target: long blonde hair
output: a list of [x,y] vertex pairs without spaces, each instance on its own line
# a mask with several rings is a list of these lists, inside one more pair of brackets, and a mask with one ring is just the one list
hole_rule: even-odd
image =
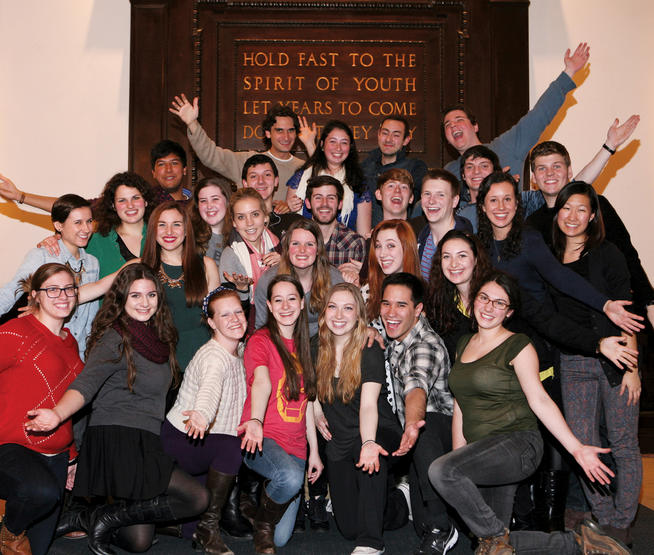
[[[317,391],[317,398],[322,402],[333,403],[335,395],[344,403],[349,403],[352,399],[361,382],[361,357],[367,341],[367,321],[365,303],[358,288],[350,283],[340,283],[332,286],[325,299],[325,303],[319,317],[319,345],[316,369]],[[336,351],[333,334],[329,329],[325,321],[325,312],[330,299],[338,291],[345,291],[351,293],[357,308],[357,321],[343,350],[340,366],[339,380],[335,392],[333,385],[333,379],[336,367]]]

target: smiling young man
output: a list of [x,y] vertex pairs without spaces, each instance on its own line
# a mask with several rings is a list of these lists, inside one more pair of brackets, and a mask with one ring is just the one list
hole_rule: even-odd
[[276,166],[271,158],[264,154],[254,154],[245,161],[241,175],[241,180],[243,187],[250,187],[255,189],[263,198],[269,217],[268,228],[280,239],[292,223],[303,217],[293,213],[283,212],[277,212],[274,207],[273,202],[274,192],[277,190],[279,182],[279,174]]
[[444,169],[431,169],[426,174],[422,186],[421,201],[423,215],[412,219],[410,222],[416,234],[418,243],[418,253],[420,258],[421,272],[424,279],[428,280],[433,256],[440,241],[445,234],[452,229],[456,229],[472,233],[472,226],[467,219],[454,213],[459,200],[460,183],[454,175]]
[[[193,149],[203,164],[235,182],[239,181],[244,163],[256,151],[234,151],[217,146],[208,136],[198,121],[199,111],[199,97],[194,98],[192,105],[183,94],[173,100],[170,112],[177,115],[187,126],[187,136]],[[270,109],[262,123],[262,128],[264,135],[263,142],[267,149],[265,153],[273,160],[278,172],[281,184],[274,196],[274,200],[284,200],[286,196],[286,183],[304,161],[291,154],[299,131],[299,122],[296,113],[288,107],[277,104]]]
[[[569,48],[564,55],[564,70],[540,97],[532,109],[526,114],[511,128],[492,140],[486,146],[496,153],[503,167],[508,167],[511,174],[522,174],[524,161],[529,151],[552,120],[564,102],[567,94],[577,86],[571,78],[587,63],[589,56],[589,47],[582,42],[571,56]],[[479,127],[475,117],[465,106],[455,105],[446,109],[443,114],[443,129],[446,140],[460,155],[444,167],[460,179],[460,156],[471,146],[482,144],[478,136]],[[468,187],[463,187],[462,199],[468,201]]]
[[[404,169],[398,168],[394,168],[386,171],[377,178],[377,188],[374,194],[382,209],[382,214],[373,212],[372,226],[375,226],[382,221],[386,220],[395,219],[408,220],[409,205],[413,203],[414,199],[414,185],[413,178],[410,172]],[[378,221],[376,217],[380,218]]]
[[[407,157],[407,148],[411,140],[411,133],[408,121],[400,116],[389,116],[382,121],[377,134],[378,147],[369,153],[361,165],[369,192],[371,196],[375,194],[377,189],[377,180],[380,175],[394,168],[407,170],[412,175],[414,187],[413,194],[416,199],[420,197],[420,186],[427,169],[425,162],[419,159]],[[373,201],[373,226],[383,219],[381,206]]]
[[404,271],[387,276],[383,283],[380,314],[389,342],[386,349],[390,370],[396,413],[404,430],[399,447],[392,456],[408,455],[411,460],[409,479],[414,527],[422,540],[414,555],[433,555],[446,553],[458,538],[458,531],[449,522],[444,502],[429,483],[427,472],[430,464],[437,458],[451,450],[451,427],[453,400],[447,384],[450,367],[449,357],[441,338],[434,332],[423,315],[424,285],[420,278]]
[[193,193],[182,185],[187,173],[187,159],[185,150],[179,143],[169,140],[163,140],[153,146],[151,153],[151,162],[152,176],[157,184],[153,188],[153,193],[155,204],[171,200],[186,202],[190,200]]
[[329,175],[322,175],[309,179],[307,186],[305,204],[320,229],[325,245],[326,254],[331,264],[338,267],[351,261],[363,262],[365,255],[365,239],[336,220],[342,206],[344,191],[343,187],[339,180]]

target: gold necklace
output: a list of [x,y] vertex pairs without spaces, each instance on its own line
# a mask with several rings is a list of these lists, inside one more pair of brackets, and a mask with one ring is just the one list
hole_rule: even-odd
[[158,272],[158,276],[160,280],[171,288],[181,288],[184,283],[184,271],[178,278],[174,279],[169,277],[166,273],[161,263]]

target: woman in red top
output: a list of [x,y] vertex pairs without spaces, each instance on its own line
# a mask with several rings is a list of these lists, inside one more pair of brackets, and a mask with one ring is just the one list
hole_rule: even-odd
[[314,482],[321,474],[323,466],[318,453],[312,406],[307,412],[307,403],[315,398],[315,376],[310,356],[307,315],[304,305],[304,291],[299,281],[288,274],[274,276],[267,289],[268,316],[266,325],[254,333],[247,344],[244,356],[248,394],[243,411],[242,422],[237,431],[244,436],[240,447],[247,452],[244,462],[251,469],[270,480],[262,491],[260,505],[254,520],[254,544],[256,553],[275,553],[275,547],[286,545],[292,533],[300,499],[297,495],[304,483],[307,439],[310,449],[308,471],[309,482]]
[[70,421],[54,431],[46,433],[26,432],[24,425],[29,411],[39,408],[52,408],[83,368],[76,341],[67,329],[63,328],[65,319],[73,312],[77,304],[77,289],[72,271],[58,262],[41,265],[26,281],[25,286],[33,309],[31,314],[19,319],[13,319],[0,328],[0,498],[6,499],[6,514],[0,530],[0,550],[4,553],[31,553],[39,555],[46,553],[52,540],[59,512],[59,503],[63,494],[73,442],[72,427]]

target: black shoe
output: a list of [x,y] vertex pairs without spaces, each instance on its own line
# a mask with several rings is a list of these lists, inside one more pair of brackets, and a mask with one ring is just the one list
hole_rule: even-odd
[[318,532],[324,532],[329,530],[329,516],[327,510],[327,499],[323,495],[315,497],[310,497],[308,501],[307,510],[307,517],[308,517],[311,529]]
[[77,507],[66,510],[61,514],[56,528],[55,535],[56,538],[75,532],[83,532],[83,535],[67,536],[67,539],[78,539],[85,538],[88,531],[88,523],[89,513],[86,507]]
[[431,531],[425,532],[418,548],[414,551],[414,555],[444,555],[450,551],[458,541],[458,531],[452,524],[448,529],[443,531],[437,528],[432,529]]
[[307,510],[306,503],[303,499],[300,503],[296,517],[293,533],[302,533],[306,531],[306,525],[305,521]]

